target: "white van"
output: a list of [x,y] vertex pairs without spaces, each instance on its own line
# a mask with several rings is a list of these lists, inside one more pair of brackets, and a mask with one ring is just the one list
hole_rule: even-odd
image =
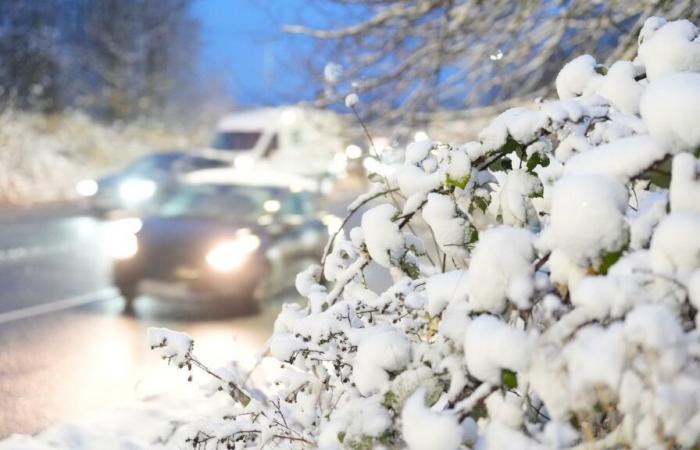
[[343,117],[330,111],[292,106],[288,107],[263,108],[233,113],[224,117],[219,121],[216,134],[210,146],[206,151],[208,155],[231,160],[238,169],[251,169],[260,164],[273,169],[308,176],[320,176],[324,174],[340,175],[345,172],[347,164],[345,149],[349,141],[347,137],[348,128]]

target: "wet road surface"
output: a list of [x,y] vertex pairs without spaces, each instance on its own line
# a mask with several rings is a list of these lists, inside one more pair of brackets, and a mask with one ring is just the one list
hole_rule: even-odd
[[103,225],[76,207],[63,209],[43,208],[24,211],[14,210],[0,214],[0,438],[16,433],[34,433],[59,421],[79,419],[177,387],[183,376],[160,360],[146,345],[145,335],[147,326],[163,326],[188,332],[196,339],[196,353],[211,365],[220,365],[234,358],[252,358],[263,346],[270,333],[276,312],[276,306],[268,306],[261,314],[245,317],[230,317],[212,310],[204,317],[193,312],[172,307],[150,298],[140,298],[136,305],[136,316],[122,315],[123,301],[109,284],[110,261],[101,250],[100,241]]

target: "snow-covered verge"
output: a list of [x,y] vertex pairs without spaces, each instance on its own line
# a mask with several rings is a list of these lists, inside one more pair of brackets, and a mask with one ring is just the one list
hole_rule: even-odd
[[[333,236],[321,263],[298,275],[296,287],[307,303],[286,305],[277,319],[267,358],[277,362],[277,373],[251,378],[235,370],[206,368],[196,357],[197,347],[188,336],[160,328],[150,331],[149,344],[167,360],[184,371],[204,371],[228,400],[227,413],[188,421],[167,442],[175,448],[389,449],[434,450],[696,448],[700,440],[700,173],[700,45],[699,30],[687,21],[670,22],[651,17],[641,31],[638,58],[603,67],[590,56],[578,57],[563,68],[555,83],[560,98],[504,112],[482,131],[479,140],[461,145],[422,141],[407,146],[405,162],[394,177],[380,181],[351,206],[351,213],[370,200],[382,201],[362,215],[361,225]],[[364,271],[377,268],[390,272],[395,284],[379,293],[365,283]],[[417,235],[426,223],[430,233]],[[435,246],[437,258],[425,252]]]
[[21,204],[63,200],[75,196],[74,184],[82,178],[100,175],[109,170],[113,170],[127,163],[130,159],[148,152],[170,148],[185,147],[203,136],[193,136],[182,131],[175,131],[160,124],[139,122],[108,125],[97,122],[80,113],[68,113],[52,116],[6,110],[0,114],[0,204]]

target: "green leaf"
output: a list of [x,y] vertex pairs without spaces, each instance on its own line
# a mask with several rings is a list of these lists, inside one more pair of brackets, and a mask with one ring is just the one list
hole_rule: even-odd
[[596,65],[595,68],[595,72],[601,75],[607,75],[608,71],[608,70],[605,66],[601,65]]
[[607,274],[610,267],[614,265],[621,257],[626,249],[626,247],[624,247],[619,250],[608,253],[604,255],[602,262],[598,270],[599,273],[604,275]]
[[516,389],[518,385],[517,374],[509,369],[502,369],[501,375],[501,379],[503,384],[510,389]]
[[483,400],[478,403],[472,409],[472,413],[471,415],[474,420],[479,420],[477,419],[482,418],[487,417],[488,413],[487,409],[483,401]]
[[534,152],[527,161],[526,167],[528,172],[531,172],[539,165],[543,167],[547,167],[550,163],[549,159],[546,155],[536,152]]
[[400,263],[400,267],[404,273],[405,273],[412,279],[417,279],[420,275],[420,271],[417,265],[416,264],[403,262],[404,263]]
[[485,212],[488,207],[488,200],[482,197],[480,197],[474,196],[472,200],[472,210],[474,206],[475,207],[479,208],[482,212]]
[[472,228],[470,238],[468,243],[471,244],[475,243],[477,242],[479,238],[479,234],[477,229],[476,228]]
[[445,182],[445,186],[448,187],[452,186],[457,188],[464,189],[469,181],[470,177],[470,175],[469,174],[457,179],[453,179],[448,174]]
[[346,432],[342,431],[337,434],[338,441],[341,443],[343,443],[344,440],[346,435]]

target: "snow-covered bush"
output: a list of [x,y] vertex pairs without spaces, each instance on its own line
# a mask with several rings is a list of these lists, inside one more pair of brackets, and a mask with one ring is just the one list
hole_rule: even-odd
[[[700,42],[698,28],[688,22],[650,18],[641,32],[638,58],[604,67],[587,55],[566,64],[555,82],[560,99],[505,111],[482,131],[479,141],[457,146],[425,141],[409,144],[397,175],[376,184],[350,207],[352,213],[371,200],[382,200],[363,214],[361,225],[332,237],[322,262],[297,276],[297,287],[307,303],[284,305],[269,343],[269,357],[277,360],[281,372],[268,384],[229,370],[206,370],[234,400],[227,416],[190,424],[179,435],[195,448],[408,448],[413,450],[508,449],[698,448],[700,438],[700,190],[698,154],[700,143]],[[181,368],[199,367],[190,338],[154,329],[150,343]],[[366,284],[364,272],[386,269],[395,281],[387,291],[375,292]]]
[[19,204],[63,200],[76,196],[74,183],[88,176],[98,176],[127,164],[131,159],[156,150],[184,147],[198,141],[202,143],[203,133],[198,129],[196,135],[189,135],[183,130],[177,130],[157,122],[139,121],[128,123],[103,124],[79,112],[68,112],[52,116],[6,109],[0,113],[0,203],[12,203]]

